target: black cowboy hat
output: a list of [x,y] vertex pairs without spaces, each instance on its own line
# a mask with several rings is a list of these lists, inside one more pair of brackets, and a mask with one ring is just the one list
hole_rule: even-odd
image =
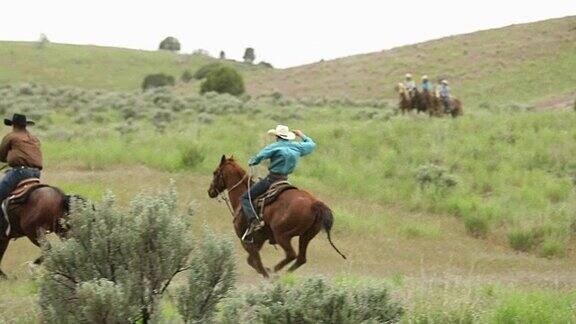
[[4,123],[6,126],[10,126],[15,125],[23,127],[28,126],[32,126],[36,123],[32,121],[28,121],[25,115],[19,114],[14,114],[12,118],[13,119],[4,119]]

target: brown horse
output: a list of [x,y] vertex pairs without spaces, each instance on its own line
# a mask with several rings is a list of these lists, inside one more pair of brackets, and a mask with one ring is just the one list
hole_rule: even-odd
[[413,104],[407,89],[406,88],[403,83],[398,83],[396,87],[395,88],[399,96],[399,108],[402,113],[408,112],[413,109]]
[[453,98],[452,101],[452,106],[451,115],[454,119],[455,118],[459,116],[462,116],[463,114],[462,102],[458,99],[457,98]]
[[[40,246],[45,236],[49,232],[53,232],[63,239],[66,231],[60,220],[69,212],[70,196],[65,195],[61,190],[55,187],[45,186],[39,186],[36,188],[31,188],[22,198],[23,203],[15,203],[8,206],[8,213],[10,220],[10,234],[6,236],[6,226],[4,218],[1,222],[5,226],[0,226],[0,263],[9,243],[9,239],[14,239],[26,236],[35,246]],[[0,268],[0,279],[4,279],[7,277]],[[42,261],[41,255],[34,263],[39,265]]]
[[[331,246],[345,259],[347,258],[336,248],[331,239],[330,232],[334,221],[332,211],[323,203],[315,198],[310,194],[301,190],[288,190],[281,194],[276,201],[266,207],[263,217],[267,226],[253,235],[253,243],[242,242],[242,246],[248,253],[248,264],[265,277],[268,277],[268,270],[263,266],[259,252],[266,241],[280,245],[285,252],[286,257],[273,268],[276,273],[296,259],[288,271],[294,271],[306,262],[306,253],[309,242],[315,237],[320,230],[324,228]],[[247,174],[234,160],[223,155],[219,165],[213,173],[213,179],[207,194],[212,198],[216,198],[226,190],[234,212],[233,222],[237,236],[241,238],[248,226],[248,222],[241,211],[240,202],[242,194],[247,190],[248,184],[253,182]],[[292,237],[299,236],[299,252],[297,255],[291,243]]]

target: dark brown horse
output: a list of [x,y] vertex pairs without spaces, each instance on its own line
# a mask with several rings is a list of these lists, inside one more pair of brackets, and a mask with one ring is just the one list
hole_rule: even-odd
[[[296,260],[288,271],[294,271],[306,262],[306,252],[309,243],[323,227],[326,231],[328,239],[333,248],[345,259],[346,258],[334,245],[329,234],[334,221],[331,209],[307,192],[300,190],[289,190],[282,193],[276,201],[266,207],[263,217],[267,226],[254,234],[252,243],[242,242],[242,246],[249,254],[247,261],[254,269],[265,277],[268,277],[268,270],[263,266],[259,252],[266,241],[280,245],[285,252],[285,258],[274,267],[275,273],[287,265]],[[215,198],[226,190],[228,191],[228,197],[232,205],[234,217],[233,222],[237,236],[241,238],[248,226],[248,222],[241,211],[240,202],[242,194],[247,190],[249,182],[253,183],[247,174],[233,159],[222,156],[220,163],[213,174],[213,179],[208,192],[210,198]],[[299,251],[297,255],[291,243],[292,237],[299,236]]]
[[[31,188],[28,193],[24,196],[23,203],[10,204],[7,209],[10,220],[10,234],[6,236],[6,226],[4,218],[0,223],[5,225],[0,227],[1,231],[0,236],[0,263],[9,243],[9,239],[14,239],[26,236],[35,246],[40,246],[47,233],[52,232],[56,233],[60,238],[64,237],[66,229],[62,226],[61,219],[69,212],[70,196],[65,195],[60,189],[48,186],[40,186],[37,188]],[[42,257],[38,257],[34,263],[39,265],[42,261]],[[0,269],[0,280],[7,277]],[[1,214],[0,217],[5,218]]]
[[459,99],[455,98],[453,98],[452,101],[452,105],[451,116],[455,118],[463,115],[463,110],[462,103]]

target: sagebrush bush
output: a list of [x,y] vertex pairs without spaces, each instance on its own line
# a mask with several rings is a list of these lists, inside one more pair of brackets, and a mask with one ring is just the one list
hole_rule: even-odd
[[189,83],[194,77],[190,70],[185,70],[182,74],[180,78],[180,79],[182,82]]
[[191,145],[185,149],[182,153],[182,164],[187,168],[194,168],[199,165],[204,161],[205,157],[205,152],[200,146],[196,145]]
[[233,252],[233,245],[229,241],[218,238],[214,234],[207,232],[206,236],[197,247],[190,261],[190,269],[187,284],[177,290],[176,303],[179,312],[186,323],[210,323],[216,311],[217,304],[233,289],[236,278],[235,266]]
[[238,294],[223,301],[218,319],[222,323],[390,323],[397,322],[403,313],[403,308],[397,303],[391,300],[387,289],[381,286],[367,287],[351,287],[334,285],[322,278],[309,278],[298,284],[292,285],[278,281],[272,285],[262,287],[256,290],[238,292]]
[[[107,316],[122,316],[117,322],[149,321],[157,310],[159,300],[175,275],[187,269],[187,260],[192,248],[191,241],[183,238],[187,236],[187,226],[177,212],[177,195],[173,187],[167,191],[152,195],[140,195],[133,199],[129,210],[123,210],[117,207],[114,196],[108,195],[102,203],[93,208],[88,204],[75,204],[69,220],[70,231],[68,240],[46,252],[45,272],[40,282],[40,304],[44,321],[58,323],[96,323]],[[109,315],[113,312],[117,312],[119,307],[124,311],[115,315]]]
[[175,80],[173,76],[162,73],[157,73],[159,74],[151,74],[146,76],[143,81],[142,86],[142,90],[146,90],[154,88],[170,86],[172,86],[175,84]]
[[450,188],[456,186],[458,182],[457,178],[453,175],[447,172],[447,170],[443,167],[432,163],[428,163],[419,167],[416,173],[416,179],[421,189],[424,190],[430,187],[433,187],[437,189]]
[[201,85],[201,93],[203,94],[209,92],[225,93],[236,96],[243,94],[245,90],[244,86],[244,82],[242,77],[239,72],[234,69],[230,67],[221,67],[209,73],[206,78]]
[[224,66],[223,64],[219,63],[210,63],[199,68],[193,75],[194,79],[200,80],[205,78],[212,72]]

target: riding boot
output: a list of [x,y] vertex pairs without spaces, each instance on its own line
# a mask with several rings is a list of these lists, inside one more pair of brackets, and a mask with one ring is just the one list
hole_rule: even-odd
[[251,220],[251,221],[247,229],[242,238],[243,241],[248,242],[252,242],[253,238],[252,235],[259,230],[265,226],[265,224],[263,221],[259,221],[256,217]]

